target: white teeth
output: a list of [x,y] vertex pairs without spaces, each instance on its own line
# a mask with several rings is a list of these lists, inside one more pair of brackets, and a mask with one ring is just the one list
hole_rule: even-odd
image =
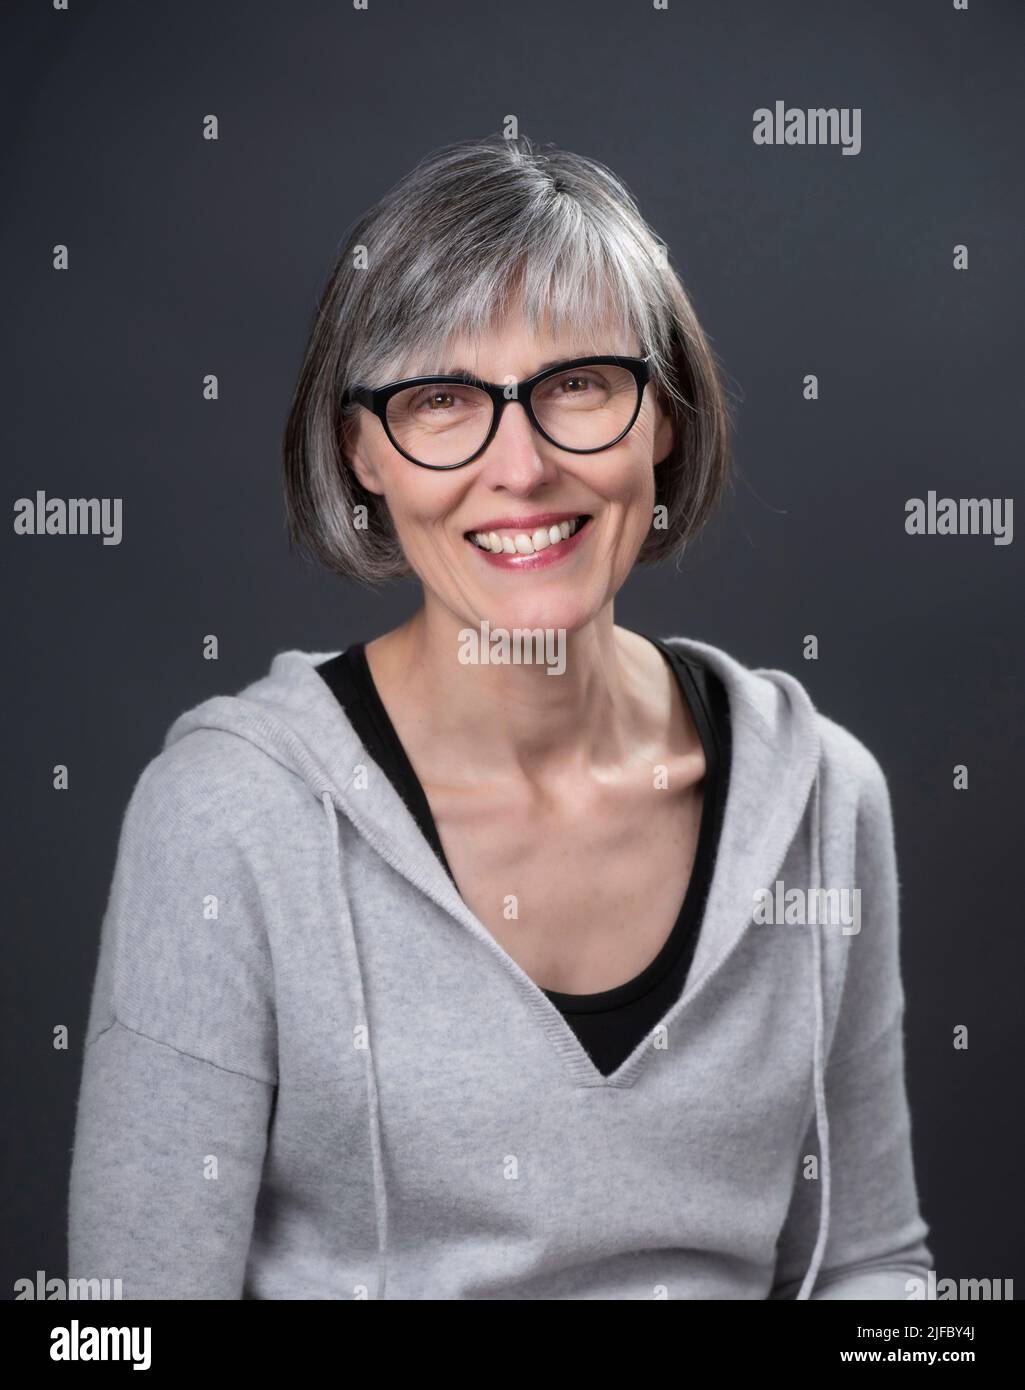
[[539,527],[531,533],[519,533],[514,536],[499,536],[496,531],[472,533],[472,539],[479,548],[497,553],[529,555],[549,546],[558,544],[572,536],[577,529],[577,519],[565,520],[547,527]]

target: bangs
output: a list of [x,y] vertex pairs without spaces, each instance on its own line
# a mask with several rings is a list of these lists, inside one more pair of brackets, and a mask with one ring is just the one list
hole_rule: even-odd
[[404,345],[378,368],[382,381],[431,374],[454,374],[459,368],[473,369],[470,361],[487,339],[501,333],[512,315],[520,315],[531,337],[565,339],[571,346],[565,356],[606,354],[612,352],[643,355],[656,334],[644,307],[650,298],[640,257],[627,254],[632,248],[606,241],[587,220],[561,217],[535,229],[530,252],[517,247],[518,259],[510,259],[508,231],[498,244],[483,236],[479,244],[465,242],[454,259],[443,254],[417,256],[414,282],[403,275],[395,288],[394,309],[404,326]]

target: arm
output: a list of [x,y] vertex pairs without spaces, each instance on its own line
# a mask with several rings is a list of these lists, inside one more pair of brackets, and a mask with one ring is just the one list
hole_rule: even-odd
[[160,755],[143,771],[123,820],[113,881],[101,932],[100,951],[86,1035],[69,1186],[69,1277],[122,1279],[125,1299],[239,1299],[242,1289],[276,1081],[272,975],[255,882],[230,826],[239,821],[235,788],[221,788],[204,767],[202,746],[193,738]]
[[[904,1300],[908,1278],[926,1279],[933,1257],[925,1241],[929,1229],[920,1213],[913,1167],[910,1121],[905,1084],[903,1036],[904,996],[900,974],[898,882],[891,807],[885,779],[877,762],[859,745],[860,760],[866,767],[858,808],[855,885],[861,889],[861,932],[844,938],[849,953],[844,987],[825,1076],[831,1174],[830,1228],[812,1300],[864,1299]],[[818,1229],[821,1182],[805,1179],[799,1169],[787,1218],[778,1243],[776,1277],[770,1298],[794,1298],[809,1264]],[[812,1121],[801,1154],[822,1153]]]

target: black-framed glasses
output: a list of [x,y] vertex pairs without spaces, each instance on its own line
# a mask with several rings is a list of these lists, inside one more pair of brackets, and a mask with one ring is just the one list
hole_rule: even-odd
[[649,358],[608,355],[576,358],[557,363],[520,382],[500,386],[466,374],[411,377],[376,388],[358,387],[344,393],[343,404],[356,402],[380,418],[390,443],[410,462],[430,469],[454,469],[471,463],[485,451],[497,431],[505,406],[518,399],[534,429],[557,448],[586,455],[610,448],[627,434],[638,418],[645,387],[650,378]]

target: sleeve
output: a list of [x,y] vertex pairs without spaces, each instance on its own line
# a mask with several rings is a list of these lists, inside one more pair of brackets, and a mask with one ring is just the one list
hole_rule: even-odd
[[[921,1216],[913,1166],[910,1116],[906,1092],[903,1027],[905,999],[900,973],[898,883],[891,805],[884,776],[876,760],[858,745],[868,765],[857,808],[855,887],[861,888],[860,932],[847,936],[847,968],[825,1076],[831,1186],[828,1236],[811,1300],[907,1300],[909,1279],[926,1280],[933,1256],[925,1240],[930,1230]],[[813,1118],[809,1126],[788,1214],[778,1243],[775,1280],[770,1299],[795,1298],[810,1262],[818,1233],[820,1209],[821,1148]],[[803,1177],[803,1155],[818,1154],[820,1180]]]
[[114,874],[100,933],[99,955],[85,1037],[68,1195],[69,1278],[120,1280],[124,1299],[240,1299],[277,1080],[271,959],[253,872],[241,844],[238,786],[218,788],[218,779],[179,751],[188,740],[151,761],[136,784],[122,823]]

